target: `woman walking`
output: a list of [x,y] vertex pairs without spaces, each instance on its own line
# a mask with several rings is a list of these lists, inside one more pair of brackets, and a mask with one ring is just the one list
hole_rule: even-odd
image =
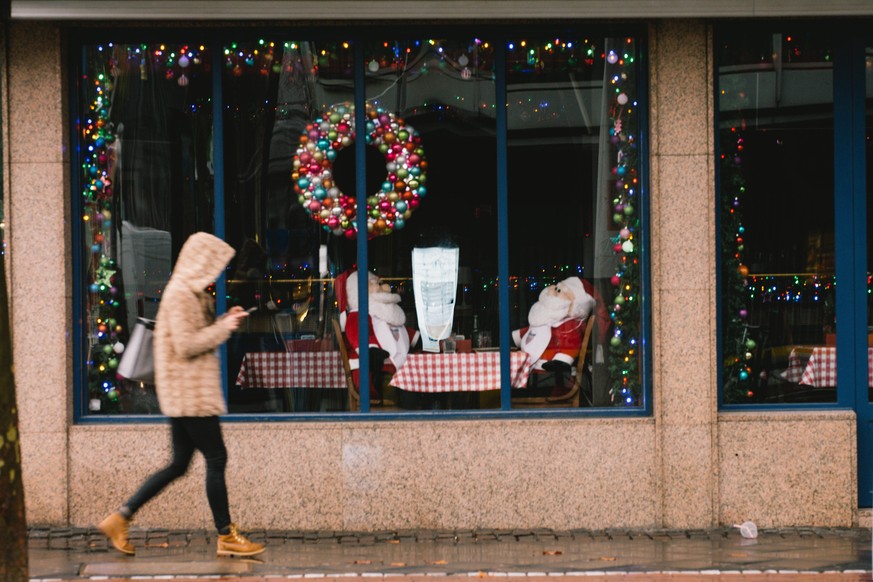
[[206,460],[206,494],[218,533],[217,552],[218,556],[250,556],[264,552],[264,546],[246,539],[231,521],[225,477],[227,455],[218,415],[228,412],[222,390],[220,361],[215,349],[227,341],[248,315],[241,307],[234,307],[216,320],[213,296],[206,290],[221,274],[235,253],[231,246],[211,234],[200,232],[191,236],[184,244],[162,297],[155,324],[154,345],[156,393],[162,413],[170,418],[172,453],[171,464],[149,477],[132,497],[98,526],[118,551],[131,555],[136,552],[128,538],[128,524],[138,510],[173,481],[186,473],[195,450],[200,450]]

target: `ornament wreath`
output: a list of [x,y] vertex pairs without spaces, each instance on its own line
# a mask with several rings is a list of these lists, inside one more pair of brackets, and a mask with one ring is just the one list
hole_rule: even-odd
[[[354,105],[346,103],[334,106],[307,126],[300,136],[299,144],[293,159],[292,178],[299,202],[315,221],[334,234],[354,238],[357,230],[356,219],[358,206],[356,197],[343,193],[336,184],[333,175],[333,165],[339,151],[352,145],[356,137]],[[368,146],[376,147],[386,160],[386,176],[378,192],[366,196],[367,227],[368,237],[384,235],[403,228],[412,213],[426,194],[426,175],[427,165],[419,133],[394,114],[368,104],[365,140]]]

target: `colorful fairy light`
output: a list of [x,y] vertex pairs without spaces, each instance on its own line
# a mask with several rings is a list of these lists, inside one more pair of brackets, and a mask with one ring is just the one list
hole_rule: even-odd
[[100,409],[106,409],[118,400],[118,394],[114,372],[118,362],[118,354],[113,347],[124,328],[116,323],[119,304],[115,285],[117,268],[111,253],[113,236],[112,217],[113,182],[115,165],[115,135],[109,116],[112,85],[111,74],[97,73],[92,85],[86,84],[92,91],[88,117],[82,129],[82,139],[86,145],[83,166],[83,229],[89,244],[90,259],[86,261],[89,273],[88,322],[89,343],[92,352],[89,368],[89,398],[101,402]]
[[605,74],[614,90],[610,92],[609,119],[610,156],[614,162],[612,169],[612,222],[618,233],[612,240],[616,263],[615,275],[611,279],[615,294],[610,304],[610,315],[614,323],[613,334],[609,341],[610,356],[609,361],[610,378],[608,391],[614,405],[639,406],[642,391],[640,369],[640,351],[635,348],[641,340],[641,306],[637,299],[641,291],[641,276],[639,266],[640,241],[637,237],[640,225],[638,192],[639,174],[636,132],[638,128],[637,100],[633,99],[635,47],[632,39],[627,39],[622,51],[615,46],[603,52],[606,70]]
[[[741,204],[746,191],[742,168],[744,141],[741,128],[733,127],[723,134],[721,158],[722,169],[721,204],[723,233],[721,245],[722,269],[724,344],[723,387],[725,401],[733,403],[746,402],[756,397],[754,379],[749,362],[752,357],[746,357],[749,342],[754,342],[749,336],[748,317],[748,306],[754,302],[748,293],[757,287],[749,284],[749,268],[744,264],[745,238],[746,231],[742,223]],[[769,279],[765,277],[761,279],[761,284]]]

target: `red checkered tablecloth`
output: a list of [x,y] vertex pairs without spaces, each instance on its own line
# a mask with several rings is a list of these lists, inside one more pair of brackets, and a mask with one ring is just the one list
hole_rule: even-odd
[[245,354],[235,383],[245,388],[346,388],[347,385],[340,352],[336,351],[321,351],[317,352],[249,352]]
[[[409,355],[403,367],[395,373],[391,381],[391,385],[411,392],[431,392],[484,391],[500,389],[500,352],[482,352],[476,353],[434,354],[424,353],[414,353]],[[510,370],[513,387],[525,387],[528,377],[527,355],[520,351],[510,353],[511,359]]]
[[793,383],[800,383],[804,370],[814,348],[811,346],[795,346],[788,355],[788,366],[786,370],[781,373],[782,378]]
[[[818,388],[837,387],[836,348],[821,346],[814,348],[799,379],[799,384],[813,386]],[[868,348],[868,359],[867,363],[868,375],[868,386],[873,387],[873,348]],[[789,368],[784,376],[791,381],[796,381],[798,365],[793,365],[789,356]]]

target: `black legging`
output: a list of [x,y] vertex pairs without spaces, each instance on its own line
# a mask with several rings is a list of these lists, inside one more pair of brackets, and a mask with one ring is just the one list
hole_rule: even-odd
[[142,506],[154,497],[173,481],[185,474],[196,449],[203,453],[206,463],[206,493],[216,527],[221,533],[231,522],[225,476],[227,453],[222,436],[220,422],[217,416],[210,417],[188,417],[170,418],[173,455],[171,462],[167,467],[151,475],[128,501],[123,508],[127,510],[128,517],[132,517]]

